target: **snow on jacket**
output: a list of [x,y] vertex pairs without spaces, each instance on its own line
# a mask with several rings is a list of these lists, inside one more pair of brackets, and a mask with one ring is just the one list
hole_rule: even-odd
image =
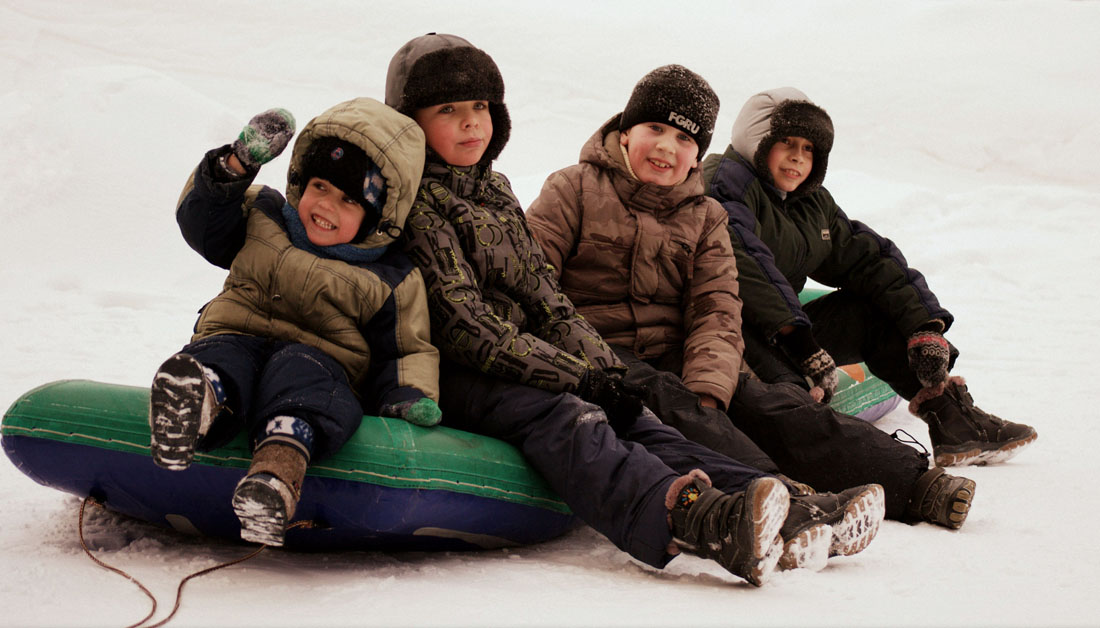
[[[438,350],[431,345],[425,289],[418,270],[398,248],[389,246],[399,234],[413,202],[422,169],[424,136],[414,121],[371,99],[360,98],[335,106],[310,122],[301,132],[294,147],[288,178],[287,199],[270,187],[251,185],[250,177],[230,182],[217,174],[216,159],[231,149],[227,146],[210,152],[188,180],[177,207],[177,220],[188,244],[212,263],[230,271],[220,294],[202,308],[192,341],[218,334],[244,334],[306,344],[322,349],[340,362],[367,412],[376,412],[381,405],[424,397],[438,399]],[[283,215],[284,204],[296,209],[301,196],[300,165],[309,144],[320,136],[334,136],[360,146],[381,169],[388,187],[379,227],[353,246],[368,250],[386,249],[375,261],[354,264],[318,256],[292,245]]]
[[486,166],[455,167],[428,160],[419,194],[406,226],[406,252],[420,268],[428,289],[433,339],[445,357],[494,376],[557,392],[574,392],[587,368],[623,368],[612,351],[589,324],[577,315],[573,304],[564,296],[537,243],[532,238],[519,203],[505,177]]
[[614,117],[590,138],[581,150],[580,163],[551,174],[528,211],[527,218],[551,265],[558,269],[563,290],[580,312],[610,343],[629,347],[641,358],[659,360],[668,354],[676,354],[685,385],[696,394],[707,394],[727,405],[735,389],[743,350],[737,274],[722,207],[704,195],[699,169],[692,170],[685,182],[675,186],[646,185],[631,176],[619,145],[618,116]]
[[729,216],[729,230],[737,262],[745,325],[753,325],[773,341],[781,328],[787,325],[807,326],[811,324],[796,298],[808,279],[864,296],[894,320],[902,333],[908,335],[932,319],[941,319],[949,328],[954,317],[938,303],[921,273],[910,267],[896,245],[860,222],[849,219],[825,188],[819,187],[808,193],[785,195],[761,178],[753,167],[761,138],[768,134],[769,112],[780,102],[764,93],[740,113],[731,146],[721,155],[713,154],[704,159],[703,168],[708,194],[721,203]]

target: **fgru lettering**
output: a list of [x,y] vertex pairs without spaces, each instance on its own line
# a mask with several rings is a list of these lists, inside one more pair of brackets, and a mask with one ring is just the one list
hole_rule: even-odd
[[700,129],[699,125],[688,118],[674,111],[671,111],[668,119],[671,122],[693,134],[697,134]]

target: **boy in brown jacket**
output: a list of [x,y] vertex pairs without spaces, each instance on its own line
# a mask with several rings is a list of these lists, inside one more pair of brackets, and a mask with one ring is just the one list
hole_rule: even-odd
[[[842,491],[853,486],[877,482],[886,489],[886,517],[897,519],[926,520],[957,528],[967,516],[972,492],[943,496],[929,490],[927,456],[861,420],[840,414],[790,384],[770,385],[748,377],[742,371],[741,301],[725,210],[705,194],[698,158],[708,148],[718,110],[718,99],[705,80],[683,66],[669,65],[652,71],[638,82],[623,112],[607,121],[582,148],[580,163],[552,174],[527,212],[529,223],[549,262],[557,270],[564,292],[628,367],[625,383],[642,390],[644,403],[666,424],[708,447],[772,473],[781,472],[821,490]],[[749,434],[766,455],[746,453],[744,432]]]

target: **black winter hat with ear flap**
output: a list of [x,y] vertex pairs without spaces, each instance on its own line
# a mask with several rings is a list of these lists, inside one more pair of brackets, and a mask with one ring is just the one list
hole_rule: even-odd
[[315,139],[302,158],[300,186],[302,195],[311,179],[315,177],[326,180],[362,206],[366,213],[359,230],[352,241],[358,242],[365,238],[379,222],[386,195],[386,182],[381,174],[381,170],[367,155],[363,149],[349,142],[334,137],[326,136]]
[[510,136],[510,117],[504,101],[504,83],[498,67],[489,55],[466,40],[454,35],[430,33],[407,42],[391,59],[386,80],[386,104],[411,117],[419,109],[444,103],[477,100],[488,101],[493,127],[493,135],[480,162],[487,165],[499,155]]
[[698,153],[700,158],[704,155],[710,143],[720,104],[719,99],[707,81],[684,66],[672,64],[657,68],[638,81],[620,118],[620,131],[626,130],[640,123],[657,122],[678,128],[691,137],[699,147]]
[[767,163],[768,155],[775,143],[786,137],[799,137],[809,140],[813,146],[813,166],[810,174],[791,195],[807,194],[821,187],[827,170],[828,158],[834,139],[834,129],[831,119],[825,110],[813,103],[805,100],[784,100],[774,107],[770,119],[770,128],[768,134],[761,140],[754,156],[754,166],[758,172],[774,185]]

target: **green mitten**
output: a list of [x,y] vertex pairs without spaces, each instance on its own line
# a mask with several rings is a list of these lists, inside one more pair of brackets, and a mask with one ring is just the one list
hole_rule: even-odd
[[424,427],[431,427],[436,425],[441,421],[442,412],[434,401],[427,397],[386,405],[381,408],[380,413],[385,416],[403,419],[410,423]]
[[253,171],[277,157],[287,146],[295,131],[295,121],[293,115],[285,109],[275,108],[256,115],[249,122],[242,130],[238,138],[233,144],[233,152],[245,168]]

